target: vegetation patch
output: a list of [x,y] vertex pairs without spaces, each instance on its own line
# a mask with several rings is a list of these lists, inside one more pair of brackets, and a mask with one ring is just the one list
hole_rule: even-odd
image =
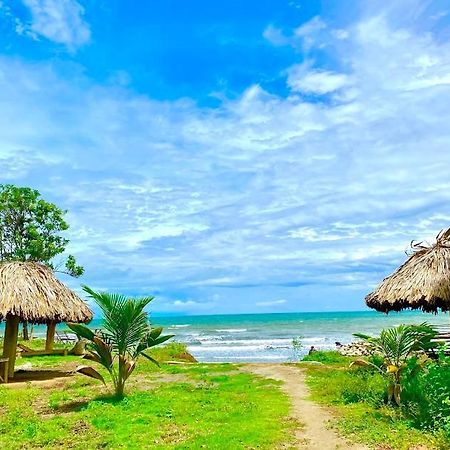
[[317,361],[324,364],[301,364],[307,371],[307,383],[311,390],[311,399],[332,407],[337,418],[335,425],[340,432],[353,440],[373,445],[385,449],[408,450],[421,445],[425,448],[446,449],[450,448],[450,428],[449,424],[450,410],[449,398],[450,394],[450,359],[442,357],[438,362],[430,362],[422,371],[415,370],[413,358],[404,370],[405,381],[402,393],[402,406],[387,405],[386,378],[376,370],[369,367],[349,367],[353,359],[339,355],[335,352],[315,352],[305,358],[309,361]]
[[[206,364],[164,365],[159,369],[149,361],[143,360],[136,371],[137,376],[129,385],[124,399],[118,401],[113,395],[112,389],[108,390],[96,381],[79,375],[65,379],[65,387],[43,388],[31,385],[18,389],[12,386],[0,386],[0,396],[2,407],[0,414],[0,448],[7,450],[45,448],[98,449],[102,448],[157,449],[221,449],[225,448],[242,449],[256,448],[263,449],[290,448],[285,436],[292,436],[295,424],[288,420],[289,400],[279,389],[279,384],[238,371],[238,366],[231,364]],[[151,351],[152,356],[169,355],[180,350],[180,345],[175,343]],[[157,382],[167,376],[175,377],[176,381]],[[50,358],[54,361],[64,362],[64,358]]]

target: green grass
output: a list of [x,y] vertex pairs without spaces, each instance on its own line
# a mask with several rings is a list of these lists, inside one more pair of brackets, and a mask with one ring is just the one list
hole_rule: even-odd
[[[44,368],[50,368],[65,364],[72,362],[80,362],[80,357],[68,355],[67,356],[51,355],[44,356],[30,356],[22,358],[18,358],[16,361],[16,367],[32,364],[33,368],[39,367]],[[178,342],[174,341],[167,345],[153,348],[149,352],[157,361],[166,362],[164,361],[178,360],[180,355],[186,352],[186,346]],[[34,350],[41,350],[45,348],[45,339],[34,339],[27,341],[19,340],[19,342]],[[58,349],[66,348],[69,349],[73,347],[74,343],[65,344],[55,343],[53,348]],[[2,350],[2,342],[0,339],[0,355]]]
[[312,400],[332,407],[333,412],[337,418],[335,424],[339,432],[353,440],[384,449],[407,450],[422,445],[426,448],[450,449],[450,436],[446,435],[441,431],[434,432],[422,430],[416,427],[410,413],[405,407],[401,408],[385,405],[385,395],[386,386],[384,378],[378,373],[362,368],[348,368],[352,359],[344,357],[335,352],[317,352],[304,359],[310,361],[317,361],[324,364],[301,364],[307,371],[307,382],[310,388]]
[[325,364],[340,364],[348,362],[348,357],[342,356],[339,352],[335,351],[316,351],[308,355],[304,356],[303,361],[310,361],[319,362]]
[[[295,424],[288,420],[289,400],[280,390],[278,383],[240,372],[237,365],[222,364],[164,365],[159,369],[143,358],[129,381],[126,398],[121,401],[114,400],[109,390],[94,380],[78,375],[64,380],[64,384],[51,387],[23,386],[19,388],[0,386],[0,448],[6,450],[43,448],[100,449],[105,448],[150,449],[253,449],[274,449],[284,444],[289,449],[289,437]],[[77,363],[76,357],[36,357],[26,360],[34,363],[34,367],[48,367],[50,361],[55,369]],[[163,348],[154,350],[153,355],[165,359],[171,359],[184,348],[178,344],[171,344]]]

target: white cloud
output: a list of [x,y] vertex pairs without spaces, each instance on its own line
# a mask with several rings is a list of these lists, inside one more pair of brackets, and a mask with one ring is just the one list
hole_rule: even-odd
[[327,26],[323,20],[318,16],[317,16],[312,19],[298,27],[294,31],[294,35],[302,37],[309,37],[316,34],[320,31],[326,30]]
[[347,235],[340,233],[339,234],[335,233],[333,234],[326,230],[319,232],[309,227],[303,227],[298,229],[289,231],[289,237],[300,239],[302,239],[307,242],[316,242],[335,241],[343,239],[348,239],[355,236],[350,233]]
[[23,0],[24,4],[30,9],[31,15],[31,23],[26,27],[21,23],[17,31],[22,33],[25,32],[34,37],[42,36],[54,42],[65,45],[72,50],[89,42],[91,34],[89,25],[83,20],[84,8],[75,0]]
[[282,30],[273,26],[274,25],[270,25],[264,30],[263,35],[263,37],[268,40],[268,41],[274,45],[279,46],[285,45],[289,43],[289,38],[284,35]]
[[177,237],[185,234],[194,233],[200,233],[207,230],[208,226],[199,224],[187,223],[172,224],[170,223],[155,223],[155,221],[148,221],[148,223],[137,229],[133,232],[124,236],[119,236],[118,238],[111,241],[128,250],[131,250],[139,248],[143,242],[162,238]]
[[[283,298],[290,309],[302,300],[341,297],[343,292],[353,292],[355,306],[361,306],[365,285],[368,289],[404,259],[404,251],[412,238],[425,239],[447,226],[450,197],[448,178],[450,129],[449,86],[446,81],[450,62],[450,43],[427,30],[396,26],[384,16],[372,15],[349,25],[336,41],[332,28],[319,19],[297,31],[297,39],[308,40],[308,51],[330,52],[333,58],[309,59],[300,76],[302,88],[294,88],[285,96],[272,93],[255,83],[234,99],[225,101],[217,108],[201,108],[189,100],[158,102],[125,87],[119,90],[81,78],[65,80],[51,64],[29,64],[9,57],[0,58],[0,113],[9,120],[0,122],[0,165],[11,181],[39,188],[44,195],[70,211],[72,248],[86,268],[85,282],[137,294],[175,291],[174,298],[208,299],[219,292],[222,300],[214,305],[214,312],[242,310],[259,298]],[[201,308],[193,299],[166,303],[179,311]],[[326,99],[310,100],[305,92],[330,94]]]
[[212,302],[201,302],[190,300],[175,300],[171,305],[170,309],[175,311],[195,313],[209,311],[214,306]]
[[317,94],[327,94],[333,92],[349,85],[350,81],[348,76],[344,74],[321,70],[308,70],[303,63],[299,65],[295,65],[289,68],[287,82],[290,88],[295,91]]
[[281,300],[266,301],[256,302],[256,306],[274,306],[284,304],[288,301],[284,299],[279,299]]
[[303,24],[294,30],[294,37],[301,38],[303,50],[308,52],[313,46],[319,45],[320,39],[323,34],[327,28],[327,26],[323,20],[317,16],[309,21]]

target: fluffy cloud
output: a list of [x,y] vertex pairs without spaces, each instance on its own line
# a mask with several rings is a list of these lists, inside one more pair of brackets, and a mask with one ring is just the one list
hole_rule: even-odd
[[180,311],[251,311],[262,298],[283,298],[280,309],[361,308],[363,294],[405,258],[403,252],[412,238],[429,239],[449,223],[450,184],[448,179],[450,128],[449,96],[450,42],[431,32],[425,19],[420,30],[402,19],[370,10],[349,26],[334,28],[320,18],[284,34],[265,31],[276,47],[285,43],[279,36],[290,36],[287,44],[301,49],[304,61],[286,68],[286,96],[271,92],[255,83],[234,99],[225,100],[216,108],[201,108],[189,99],[161,103],[120,85],[101,86],[82,76],[76,66],[73,79],[64,78],[57,67],[50,64],[35,65],[5,57],[0,60],[0,105],[8,105],[1,114],[16,126],[0,122],[0,163],[11,181],[38,187],[44,195],[70,211],[72,250],[86,267],[85,283],[135,294],[153,293],[162,297],[164,308]]
[[274,45],[278,46],[282,46],[288,44],[290,39],[286,37],[280,29],[273,26],[274,25],[270,25],[264,30],[263,35],[265,39],[266,39]]
[[23,0],[23,2],[29,9],[31,13],[31,23],[27,26],[21,24],[17,31],[26,33],[36,38],[40,36],[55,42],[66,46],[72,50],[89,42],[91,34],[89,26],[83,19],[84,9],[76,0]]
[[318,70],[308,70],[303,63],[289,68],[287,82],[288,86],[294,91],[316,94],[327,94],[347,86],[351,83],[349,79],[345,74],[334,73],[330,71]]

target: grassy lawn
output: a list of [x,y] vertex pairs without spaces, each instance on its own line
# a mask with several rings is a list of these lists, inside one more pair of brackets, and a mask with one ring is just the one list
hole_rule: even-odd
[[[38,385],[23,383],[0,387],[0,449],[58,448],[89,449],[112,448],[145,449],[224,449],[264,449],[289,448],[288,438],[294,424],[288,420],[289,401],[274,381],[264,380],[239,371],[238,366],[230,364],[215,364],[164,365],[159,369],[145,359],[141,359],[135,372],[129,381],[126,398],[121,401],[114,400],[109,389],[98,382],[80,375],[44,381]],[[31,363],[34,368],[72,369],[81,362],[79,357],[67,357],[51,356],[18,359],[18,364]],[[170,344],[165,348],[153,350],[153,356],[161,360],[170,359],[182,349],[182,345]]]
[[374,447],[385,450],[396,449],[402,450],[422,448],[439,449],[450,449],[450,435],[442,431],[433,432],[424,430],[417,426],[411,416],[411,412],[406,409],[385,405],[385,391],[386,387],[384,378],[380,375],[362,368],[349,368],[350,358],[344,357],[335,352],[317,352],[304,359],[317,362],[310,364],[301,363],[301,367],[307,367],[307,382],[311,390],[313,400],[331,407],[337,419],[336,424],[338,431],[352,440],[368,444]]

